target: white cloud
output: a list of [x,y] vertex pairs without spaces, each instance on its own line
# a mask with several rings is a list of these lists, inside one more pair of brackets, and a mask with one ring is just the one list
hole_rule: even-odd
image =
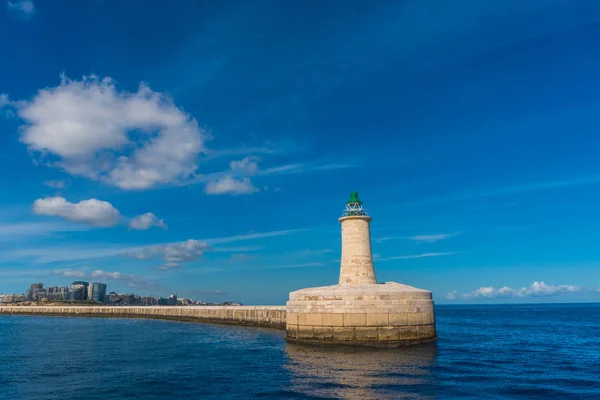
[[451,233],[439,234],[419,235],[413,236],[408,239],[410,239],[420,243],[433,243],[438,241],[447,239],[457,235],[460,232],[455,232]]
[[334,250],[325,248],[326,249],[307,249],[295,251],[289,253],[297,256],[306,256],[321,255],[330,253],[334,252]]
[[321,267],[326,266],[326,264],[321,262],[311,262],[307,263],[294,264],[284,265],[262,266],[261,267],[253,268],[254,269],[279,269],[294,268],[315,267]]
[[133,274],[122,273],[116,271],[94,270],[90,272],[79,270],[72,270],[55,270],[51,271],[52,274],[59,275],[68,278],[84,278],[88,279],[105,280],[121,281],[128,287],[145,288],[152,289],[157,287],[156,284],[141,277]]
[[78,270],[55,270],[51,271],[51,273],[56,275],[60,275],[64,277],[71,278],[82,278],[86,277],[86,273],[82,271]]
[[258,158],[253,156],[248,156],[241,160],[237,161],[232,161],[229,163],[230,169],[223,174],[213,174],[214,177],[207,182],[205,186],[205,193],[211,195],[217,195],[230,194],[235,195],[246,194],[250,194],[260,191],[253,184],[248,176],[256,175],[258,171]]
[[161,184],[184,182],[195,173],[197,156],[205,151],[204,143],[208,135],[198,125],[197,121],[174,104],[171,99],[160,93],[152,91],[147,85],[141,84],[137,92],[118,91],[110,78],[100,79],[96,76],[84,77],[79,81],[62,76],[59,86],[40,90],[32,100],[18,102],[18,115],[27,123],[21,127],[21,140],[33,151],[48,159],[47,164],[62,169],[71,174],[105,182],[123,189],[147,189]]
[[0,93],[0,108],[10,104],[10,102],[8,94],[4,93]]
[[412,240],[418,243],[432,243],[443,240],[448,239],[455,236],[461,232],[457,232],[437,234],[425,234],[417,235],[409,237],[404,237],[394,236],[374,238],[373,241],[380,243],[392,240],[407,239]]
[[257,172],[258,175],[269,175],[276,174],[295,173],[299,173],[314,169],[316,168],[308,166],[304,164],[296,163],[298,164],[290,164],[284,165],[263,169]]
[[263,169],[259,169],[256,174],[259,175],[285,174],[309,172],[351,168],[358,167],[358,164],[336,163],[325,164],[311,163],[297,163],[293,164],[289,164]]
[[472,296],[475,297],[495,297],[499,295],[498,291],[492,287],[482,287],[478,289],[474,291],[473,290]]
[[164,264],[158,268],[162,270],[167,270],[179,268],[182,263],[194,261],[201,258],[205,252],[211,248],[209,244],[205,241],[201,241],[190,239],[188,241],[161,245],[149,246],[130,252],[125,253],[127,256],[139,259],[149,259],[159,257],[164,259]]
[[83,223],[98,227],[111,227],[117,225],[121,218],[119,211],[108,202],[95,199],[84,200],[77,203],[71,203],[61,197],[53,197],[49,198],[37,199],[33,205],[33,212],[39,215],[58,216],[74,222]]
[[289,230],[282,230],[266,232],[262,232],[258,233],[254,232],[242,235],[238,235],[220,238],[209,239],[203,240],[210,245],[227,243],[240,241],[271,237],[275,237],[284,236],[291,234],[305,231],[305,229],[291,229]]
[[[33,212],[39,215],[58,216],[71,221],[86,224],[97,227],[113,227],[120,223],[123,218],[119,211],[109,202],[94,199],[84,200],[77,203],[72,203],[61,197],[47,197],[49,198],[37,199],[33,205]],[[155,226],[167,229],[166,224],[153,213],[149,212],[130,219],[129,228],[137,230],[145,230]]]
[[240,254],[233,254],[229,257],[229,261],[236,262],[245,262],[253,258],[255,256],[251,255],[242,253]]
[[0,222],[0,240],[4,241],[8,241],[16,239],[21,240],[25,237],[41,236],[50,235],[57,232],[73,232],[86,230],[90,228],[77,224],[73,224],[62,222],[57,223],[39,222]]
[[[257,193],[259,189],[255,187],[249,177],[252,176],[265,176],[281,174],[298,173],[320,170],[347,168],[354,166],[347,164],[329,164],[321,165],[296,163],[261,169],[258,165],[260,158],[253,156],[248,156],[240,160],[230,161],[228,170],[223,172],[202,176],[196,176],[196,182],[207,182],[205,186],[205,192],[212,195],[223,194],[231,194],[236,195]],[[279,193],[279,187],[274,190]],[[268,186],[263,186],[266,191]]]
[[258,154],[269,154],[280,153],[284,151],[283,149],[275,148],[268,145],[258,147],[251,147],[243,146],[235,148],[224,149],[218,150],[211,149],[207,149],[207,155],[206,160],[217,159],[215,158],[234,156],[243,155]]
[[497,293],[499,296],[503,296],[510,295],[512,292],[514,290],[506,286],[502,287],[503,288],[498,289]]
[[[141,83],[137,91],[130,92],[117,89],[113,80],[109,77],[103,78],[93,75],[73,80],[62,75],[59,85],[42,89],[30,100],[9,101],[8,95],[1,95],[0,104],[10,106],[24,122],[21,128],[21,140],[36,157],[36,161],[48,166],[58,168],[73,176],[80,176],[99,181],[127,190],[142,190],[165,184],[175,184],[208,182],[204,191],[209,194],[247,194],[259,191],[247,177],[355,167],[347,163],[311,164],[298,163],[262,169],[258,166],[259,158],[249,155],[242,159],[231,161],[228,170],[204,175],[199,173],[197,163],[199,156],[208,152],[204,144],[210,136],[204,129],[200,128],[197,121],[175,104],[173,100]],[[212,158],[229,154],[247,153],[252,151],[268,153],[264,148],[248,148],[241,151],[213,152]]]
[[[261,233],[251,233],[244,235],[238,235],[229,237],[203,240],[198,240],[190,239],[183,242],[179,242],[147,246],[129,250],[121,253],[127,256],[141,260],[157,258],[162,258],[165,263],[158,268],[162,270],[169,270],[179,268],[183,263],[195,261],[201,258],[205,252],[219,251],[219,248],[215,248],[211,245],[263,238],[281,236],[302,231],[300,230],[283,230]],[[241,248],[228,248],[226,249],[220,248],[224,251],[249,251],[256,250],[256,247],[245,247]]]
[[62,180],[59,179],[55,180],[48,180],[44,182],[44,185],[56,189],[63,189],[69,186],[70,184],[70,180],[68,179],[64,179]]
[[123,281],[127,287],[150,288],[155,288],[158,286],[156,284],[145,279],[139,276],[132,274],[123,273],[115,271],[113,272],[101,270],[94,270],[90,275],[90,277],[98,279],[103,279],[112,280]]
[[28,15],[35,14],[36,10],[34,3],[30,0],[22,0],[18,1],[7,1],[7,6],[9,10],[15,11]]
[[[46,263],[100,259],[124,255],[142,260],[165,256],[160,250],[172,246],[177,246],[186,242],[175,242],[144,246],[127,247],[122,245],[116,245],[108,247],[98,247],[67,245],[56,245],[45,247],[32,248],[24,247],[3,250],[1,258],[5,261],[12,261],[27,260],[36,263]],[[255,233],[208,239],[197,241],[208,244],[206,251],[254,251],[261,248],[253,246],[230,248],[218,247],[214,249],[210,246],[235,242],[288,235],[304,231],[303,229],[294,229]],[[34,226],[27,230],[35,230]]]
[[455,290],[449,293],[445,298],[452,300],[459,299],[487,299],[508,297],[511,298],[537,297],[557,295],[563,293],[571,293],[578,292],[582,290],[579,286],[569,285],[547,285],[544,281],[536,282],[538,281],[532,283],[529,287],[523,287],[519,289],[515,289],[505,286],[498,289],[491,287],[481,287],[467,294],[460,294]]
[[231,194],[235,195],[246,194],[250,194],[260,191],[252,183],[248,177],[237,179],[228,175],[206,184],[205,189],[206,194],[213,195]]
[[447,294],[446,297],[446,298],[450,300],[454,300],[458,298],[459,295],[457,290],[453,290],[453,291]]
[[258,170],[258,164],[259,158],[252,156],[250,156],[238,161],[230,161],[230,169],[233,171],[239,172],[243,174],[250,175],[254,175]]
[[434,253],[425,253],[413,255],[399,256],[388,257],[382,258],[378,258],[378,261],[386,261],[404,259],[415,259],[429,257],[435,257],[458,254],[458,252],[436,252]]
[[146,230],[153,226],[160,227],[166,230],[167,227],[163,220],[158,218],[153,213],[149,212],[138,216],[132,219],[129,223],[129,228],[136,230]]
[[389,240],[394,239],[396,238],[394,237],[372,237],[372,241],[376,243],[382,243]]
[[537,296],[553,295],[558,293],[571,292],[576,292],[580,290],[579,286],[567,285],[560,285],[556,286],[552,285],[547,285],[542,281],[540,282],[534,282],[526,292],[527,294]]

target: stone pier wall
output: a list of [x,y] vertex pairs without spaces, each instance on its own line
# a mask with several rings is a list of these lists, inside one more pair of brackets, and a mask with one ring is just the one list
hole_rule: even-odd
[[218,323],[235,325],[267,327],[285,329],[286,323],[286,308],[282,306],[136,306],[14,306],[6,306],[0,305],[0,314],[63,316],[98,317],[120,317],[165,319],[185,321]]
[[380,347],[394,347],[431,341],[437,339],[434,306],[430,292],[390,282],[385,284],[371,285],[353,285],[347,286],[339,285],[327,287],[305,289],[290,293],[290,299],[287,303],[287,339],[294,342],[317,343],[332,343],[361,345]]

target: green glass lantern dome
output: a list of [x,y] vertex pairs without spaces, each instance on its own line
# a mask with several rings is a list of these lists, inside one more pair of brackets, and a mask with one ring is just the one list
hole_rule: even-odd
[[348,216],[360,216],[367,215],[365,209],[364,211],[362,203],[360,200],[357,192],[350,192],[350,200],[346,204],[345,208],[342,214],[343,217]]
[[361,204],[363,204],[362,203],[359,198],[357,192],[351,192],[350,195],[350,199],[348,202],[348,204],[356,203]]

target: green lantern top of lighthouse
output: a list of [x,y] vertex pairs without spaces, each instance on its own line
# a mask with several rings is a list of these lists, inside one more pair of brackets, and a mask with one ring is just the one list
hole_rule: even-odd
[[359,200],[358,193],[356,192],[351,192],[350,195],[350,199],[347,204],[356,203],[361,204],[363,203]]
[[346,204],[346,206],[341,216],[352,216],[367,215],[365,210],[363,208],[357,192],[350,192],[350,200]]

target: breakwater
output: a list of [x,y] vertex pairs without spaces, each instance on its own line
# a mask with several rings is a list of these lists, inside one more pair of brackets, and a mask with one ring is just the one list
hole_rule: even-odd
[[0,306],[0,315],[12,314],[17,315],[71,316],[87,317],[149,318],[197,322],[204,322],[248,326],[267,327],[281,329],[286,329],[286,308],[282,306],[4,306]]

